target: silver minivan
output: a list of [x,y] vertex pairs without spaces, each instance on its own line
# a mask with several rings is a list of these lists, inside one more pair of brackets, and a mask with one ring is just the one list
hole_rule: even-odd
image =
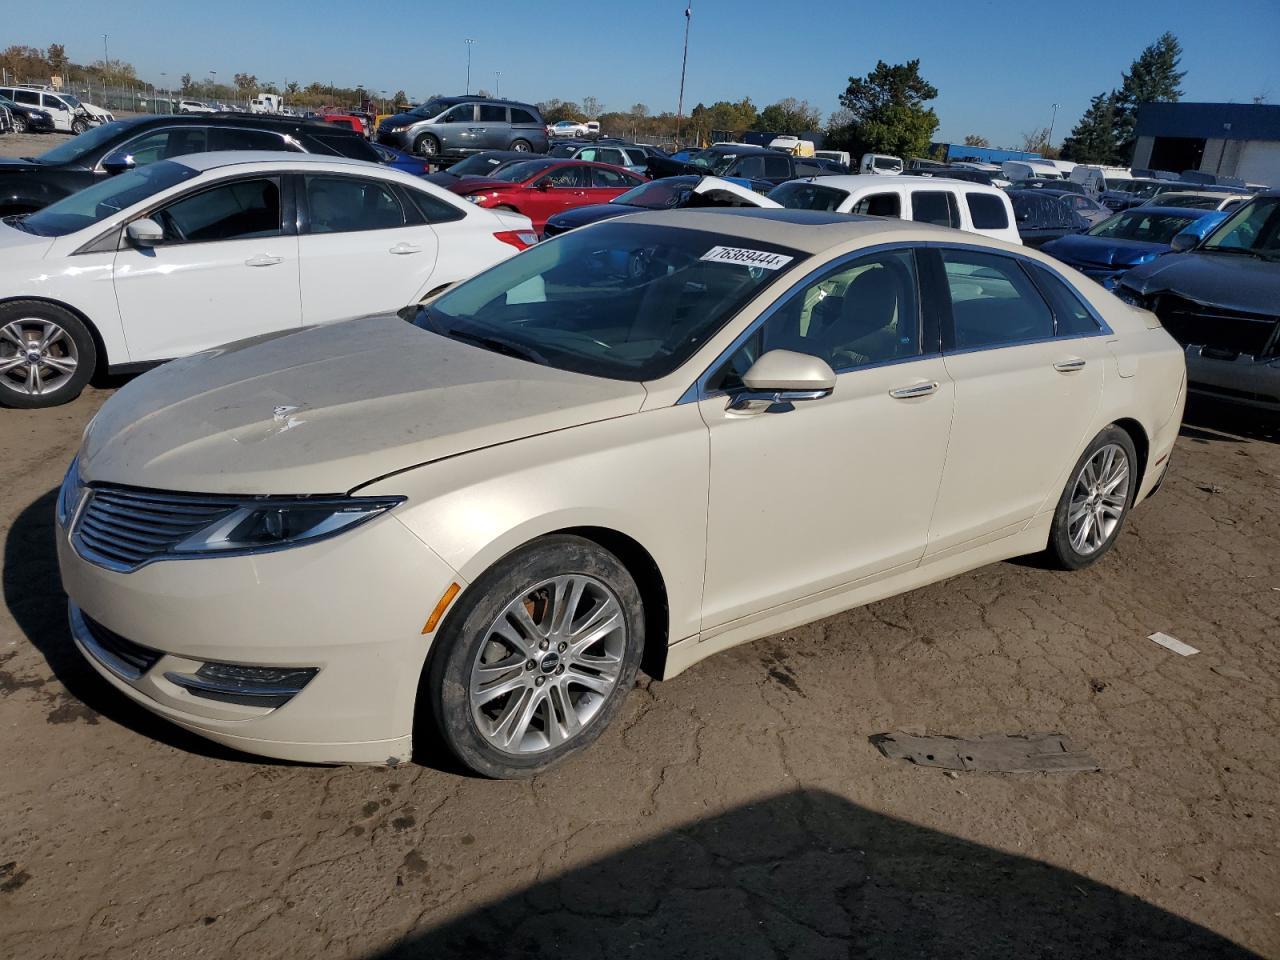
[[437,97],[409,111],[384,118],[377,131],[376,139],[379,143],[425,157],[462,156],[488,150],[507,150],[546,153],[548,145],[545,124],[537,108],[529,104],[478,96]]

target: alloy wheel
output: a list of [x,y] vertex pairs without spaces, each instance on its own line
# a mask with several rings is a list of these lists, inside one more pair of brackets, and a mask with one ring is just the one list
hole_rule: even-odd
[[572,573],[543,581],[512,599],[488,629],[470,671],[469,698],[472,717],[480,733],[491,746],[508,754],[531,754],[557,747],[578,735],[595,717],[619,682],[628,643],[622,604],[612,590],[598,578]]
[[1110,443],[1099,448],[1084,464],[1074,482],[1068,512],[1068,535],[1073,549],[1082,556],[1090,556],[1102,548],[1110,539],[1123,517],[1129,494],[1129,456],[1120,444]]
[[60,389],[75,375],[79,361],[79,353],[73,338],[61,325],[44,318],[30,317],[16,319],[0,327],[0,385],[17,393],[31,396],[48,395]]

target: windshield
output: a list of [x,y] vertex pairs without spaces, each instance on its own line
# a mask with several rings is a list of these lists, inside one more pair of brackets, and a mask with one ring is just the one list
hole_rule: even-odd
[[873,166],[877,169],[902,170],[902,162],[896,158],[878,156],[873,159]]
[[74,164],[122,134],[133,124],[124,121],[114,121],[89,130],[36,157],[40,163],[57,164]]
[[782,184],[769,192],[768,197],[786,208],[825,211],[837,211],[849,195],[848,191],[812,183],[797,181],[793,181]]
[[410,110],[409,114],[415,116],[425,118],[433,118],[441,113],[451,105],[440,100],[431,100]]
[[661,226],[611,222],[571,232],[527,250],[451,290],[430,305],[418,309],[411,322],[422,329],[557,368],[590,375],[630,381],[650,380],[672,373],[760,291],[794,269],[806,255],[772,244],[728,238],[714,233]]
[[511,158],[490,155],[481,153],[470,156],[446,168],[446,172],[458,176],[487,176],[498,167],[511,162]]
[[1113,215],[1087,231],[1090,236],[1165,244],[1169,243],[1175,235],[1190,225],[1198,218],[1194,216],[1182,216],[1175,214],[1145,212],[1140,208]]
[[488,175],[494,179],[514,183],[522,183],[530,179],[551,166],[551,162],[546,160],[532,160],[517,162],[493,171]]
[[684,205],[693,187],[701,179],[695,176],[685,177],[666,178],[642,184],[614,198],[611,203],[644,207],[650,209],[662,209],[675,208]]
[[99,182],[50,205],[28,216],[21,223],[21,229],[42,236],[62,236],[91,226],[112,215],[175,185],[196,176],[199,171],[172,161],[158,161]]
[[711,149],[705,149],[690,156],[688,162],[696,166],[704,168],[717,175],[726,173],[737,157],[733,154],[727,154]]
[[1159,206],[1194,208],[1212,210],[1216,210],[1222,198],[1210,196],[1191,194],[1167,193],[1159,197]]
[[1206,250],[1247,253],[1269,260],[1280,260],[1280,197],[1254,198],[1231,214],[1199,249]]
[[74,96],[69,94],[61,93],[60,92],[59,97],[74,108],[82,108],[82,103]]
[[577,144],[569,143],[562,143],[554,146],[547,152],[547,156],[559,158],[572,158],[581,147]]

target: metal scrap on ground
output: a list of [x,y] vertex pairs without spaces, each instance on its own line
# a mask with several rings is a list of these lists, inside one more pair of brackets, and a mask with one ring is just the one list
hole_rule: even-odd
[[1169,635],[1162,632],[1155,632],[1147,638],[1179,655],[1186,656],[1195,655],[1201,651]]
[[968,739],[949,736],[920,736],[899,732],[874,735],[869,739],[886,758],[905,759],[919,765],[966,771],[1016,773],[1096,771],[1100,769],[1098,762],[1086,753],[1072,751],[1069,740],[1065,735],[1053,733],[1021,734],[1010,735],[991,733]]

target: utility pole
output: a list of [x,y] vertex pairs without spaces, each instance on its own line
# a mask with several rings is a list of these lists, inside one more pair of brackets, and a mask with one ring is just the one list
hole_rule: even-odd
[[104,52],[104,66],[103,71],[104,87],[109,76],[110,65],[107,42],[108,38],[108,34],[103,34]]
[[1052,143],[1053,129],[1056,122],[1056,114],[1061,105],[1057,103],[1053,103],[1051,121],[1048,133],[1046,145],[1047,148],[1052,148]]
[[466,38],[465,42],[467,46],[467,58],[466,81],[466,94],[470,94],[471,60],[471,48],[475,40],[471,38]]
[[677,114],[676,137],[678,142],[680,134],[680,126],[683,114],[683,97],[687,63],[688,41],[691,22],[691,0],[689,1],[685,11],[686,25],[684,36],[683,54]]
[[495,71],[495,85],[494,94],[495,98],[500,98],[500,85],[501,71]]

